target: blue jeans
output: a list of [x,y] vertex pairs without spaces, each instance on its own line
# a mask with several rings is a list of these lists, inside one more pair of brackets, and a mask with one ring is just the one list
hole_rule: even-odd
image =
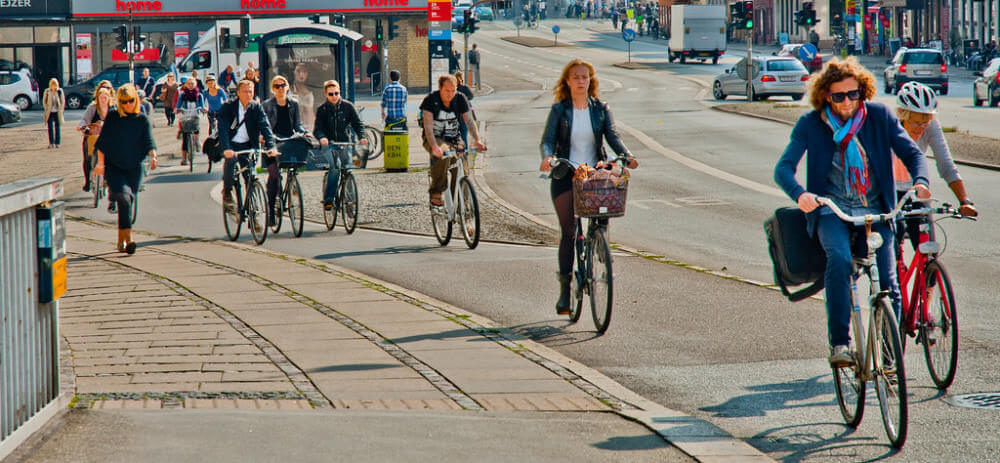
[[61,143],[61,125],[58,113],[55,113],[50,115],[47,121],[49,144],[53,144],[58,145]]
[[324,191],[324,203],[328,202],[332,202],[336,199],[338,188],[340,172],[341,168],[349,165],[351,161],[351,155],[346,147],[330,147],[324,150],[329,165],[326,185]]
[[[825,293],[829,341],[831,346],[848,344],[850,339],[850,318],[852,307],[851,285],[852,271],[852,244],[850,240],[850,230],[853,226],[846,223],[831,213],[819,215],[816,232],[827,257],[825,276]],[[896,275],[896,265],[894,247],[894,235],[889,224],[872,224],[873,230],[881,234],[885,244],[876,251],[876,256],[881,288],[890,290],[890,297],[894,311],[898,319],[901,309],[900,292]],[[864,251],[864,237],[860,236],[860,250]]]

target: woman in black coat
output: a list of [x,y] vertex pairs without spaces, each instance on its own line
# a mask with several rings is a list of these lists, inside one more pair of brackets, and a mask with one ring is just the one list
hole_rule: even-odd
[[[287,138],[297,133],[307,132],[301,123],[299,105],[297,101],[289,97],[290,86],[288,80],[279,74],[271,80],[272,97],[264,101],[262,106],[272,131],[276,137]],[[267,187],[268,213],[268,226],[274,225],[275,220],[281,220],[275,207],[278,190],[280,174],[277,158],[266,156],[262,158],[262,164],[268,171]]]
[[[627,158],[626,166],[633,170],[639,164],[619,138],[608,105],[598,99],[599,89],[593,65],[580,59],[574,59],[565,66],[554,91],[556,101],[550,110],[541,144],[542,163],[540,169],[544,172],[551,170],[551,161],[555,158],[568,159],[575,167],[585,163],[591,166],[599,166],[606,158],[603,147],[604,140],[619,155]],[[572,170],[560,168],[554,173],[550,188],[550,193],[560,223],[561,235],[559,250],[559,268],[560,296],[555,308],[558,314],[568,314],[570,306],[570,289],[576,228],[573,202],[572,179]]]
[[97,174],[104,174],[109,188],[109,200],[117,203],[118,219],[118,232],[117,247],[119,252],[134,254],[136,246],[132,236],[131,221],[131,204],[137,194],[142,176],[142,164],[148,154],[151,170],[157,168],[156,147],[149,119],[140,112],[140,104],[137,92],[132,84],[125,84],[117,90],[117,111],[113,111],[108,114],[96,144],[98,157]]

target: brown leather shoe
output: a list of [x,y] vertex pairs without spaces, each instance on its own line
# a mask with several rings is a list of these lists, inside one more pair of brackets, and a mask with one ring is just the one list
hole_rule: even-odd
[[118,235],[116,245],[118,252],[126,252],[126,247],[128,239],[127,233],[131,230],[122,229],[118,229]]

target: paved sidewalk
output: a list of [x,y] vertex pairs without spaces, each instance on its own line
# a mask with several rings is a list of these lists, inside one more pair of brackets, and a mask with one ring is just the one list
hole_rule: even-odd
[[381,461],[402,456],[409,461],[501,460],[508,461],[598,460],[661,461],[719,460],[770,461],[765,455],[711,425],[652,404],[591,369],[494,326],[489,320],[366,276],[313,261],[236,243],[199,241],[137,233],[139,251],[131,257],[113,251],[113,228],[81,219],[67,220],[67,247],[70,258],[68,292],[60,301],[60,328],[64,341],[63,361],[74,372],[76,395],[71,410],[40,442],[20,452],[30,461],[119,461],[247,461],[328,461],[331,451],[354,460]]

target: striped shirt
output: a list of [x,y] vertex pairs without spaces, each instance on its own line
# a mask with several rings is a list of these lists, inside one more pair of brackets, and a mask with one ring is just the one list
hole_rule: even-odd
[[396,119],[405,117],[406,105],[408,94],[406,87],[397,82],[392,82],[385,87],[382,98],[381,106],[385,109],[387,118],[391,118]]

